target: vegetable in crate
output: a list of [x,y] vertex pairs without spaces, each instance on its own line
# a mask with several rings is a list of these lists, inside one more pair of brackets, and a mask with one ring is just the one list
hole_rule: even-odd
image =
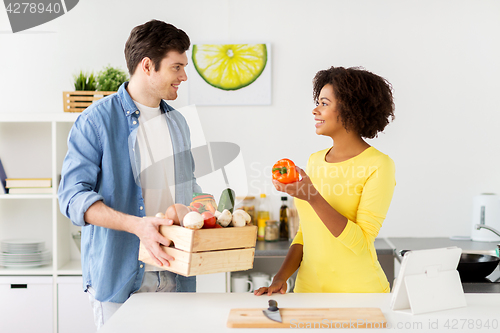
[[225,208],[222,212],[216,211],[215,216],[216,214],[217,220],[217,224],[223,227],[228,227],[229,225],[232,221],[232,215],[230,211],[226,209]]
[[232,214],[234,208],[235,202],[235,193],[232,189],[228,188],[222,191],[217,209],[219,212],[223,212],[226,209]]
[[217,205],[213,196],[213,195],[206,193],[194,193],[193,196],[192,203],[191,201],[190,207],[195,211],[202,213],[205,211],[209,211],[213,214],[215,213],[217,206]]
[[232,225],[235,227],[243,227],[245,226],[251,222],[251,216],[245,211],[241,209],[236,209],[238,210],[235,210],[232,216]]
[[186,215],[186,214],[190,212],[190,209],[186,206],[182,204],[175,204],[168,207],[165,214],[165,217],[174,221],[174,224],[183,226],[183,220]]
[[284,184],[287,184],[295,182],[299,180],[299,175],[295,168],[294,162],[289,159],[285,158],[280,160],[273,166],[272,171],[272,178]]
[[210,212],[206,211],[201,214],[204,220],[203,228],[206,229],[211,228],[215,228],[217,224],[216,222],[217,220],[215,216]]
[[204,224],[204,220],[201,214],[197,212],[191,211],[193,212],[190,212],[184,217],[183,224],[184,227],[190,229],[194,229],[194,230],[202,228]]

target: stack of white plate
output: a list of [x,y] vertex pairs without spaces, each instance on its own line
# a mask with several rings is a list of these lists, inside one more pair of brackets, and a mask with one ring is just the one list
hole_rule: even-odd
[[45,250],[45,242],[40,240],[26,239],[12,239],[0,241],[0,266],[22,268],[43,266],[51,263],[51,255],[50,250]]

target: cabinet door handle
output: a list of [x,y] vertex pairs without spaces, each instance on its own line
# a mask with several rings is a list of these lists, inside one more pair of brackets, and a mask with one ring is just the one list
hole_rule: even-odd
[[28,285],[27,287],[27,284],[11,284],[11,289],[27,289]]

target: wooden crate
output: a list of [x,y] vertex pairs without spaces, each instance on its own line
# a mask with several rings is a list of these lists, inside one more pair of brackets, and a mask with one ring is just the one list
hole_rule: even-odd
[[63,103],[65,112],[82,112],[95,101],[105,97],[117,92],[115,91],[64,91],[63,94]]
[[227,272],[247,270],[253,268],[257,231],[257,226],[235,227],[193,230],[174,225],[172,226],[160,226],[160,232],[167,238],[172,240],[173,244],[169,247],[162,246],[165,251],[176,259],[171,262],[169,267],[157,266],[150,257],[146,249],[140,243],[139,260],[144,262],[185,276],[190,276],[223,272]]

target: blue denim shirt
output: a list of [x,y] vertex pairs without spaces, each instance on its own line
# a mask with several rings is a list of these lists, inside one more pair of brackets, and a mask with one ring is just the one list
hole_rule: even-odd
[[[61,212],[77,226],[82,226],[81,255],[84,290],[91,285],[96,292],[95,298],[99,301],[122,303],[134,292],[140,288],[144,272],[144,264],[138,260],[140,238],[133,234],[92,225],[84,222],[84,214],[93,203],[100,200],[113,209],[128,214],[141,217],[145,216],[144,201],[138,173],[140,157],[133,153],[140,117],[140,112],[126,90],[127,82],[119,88],[117,93],[102,99],[88,107],[78,118],[71,129],[68,139],[68,151],[63,163],[61,179],[58,194]],[[174,160],[176,185],[175,202],[188,205],[192,200],[192,192],[201,192],[194,177],[194,162],[191,152],[189,128],[184,117],[162,100],[160,106],[167,121],[175,156]],[[177,275],[177,291],[195,291],[195,277],[188,278]]]

